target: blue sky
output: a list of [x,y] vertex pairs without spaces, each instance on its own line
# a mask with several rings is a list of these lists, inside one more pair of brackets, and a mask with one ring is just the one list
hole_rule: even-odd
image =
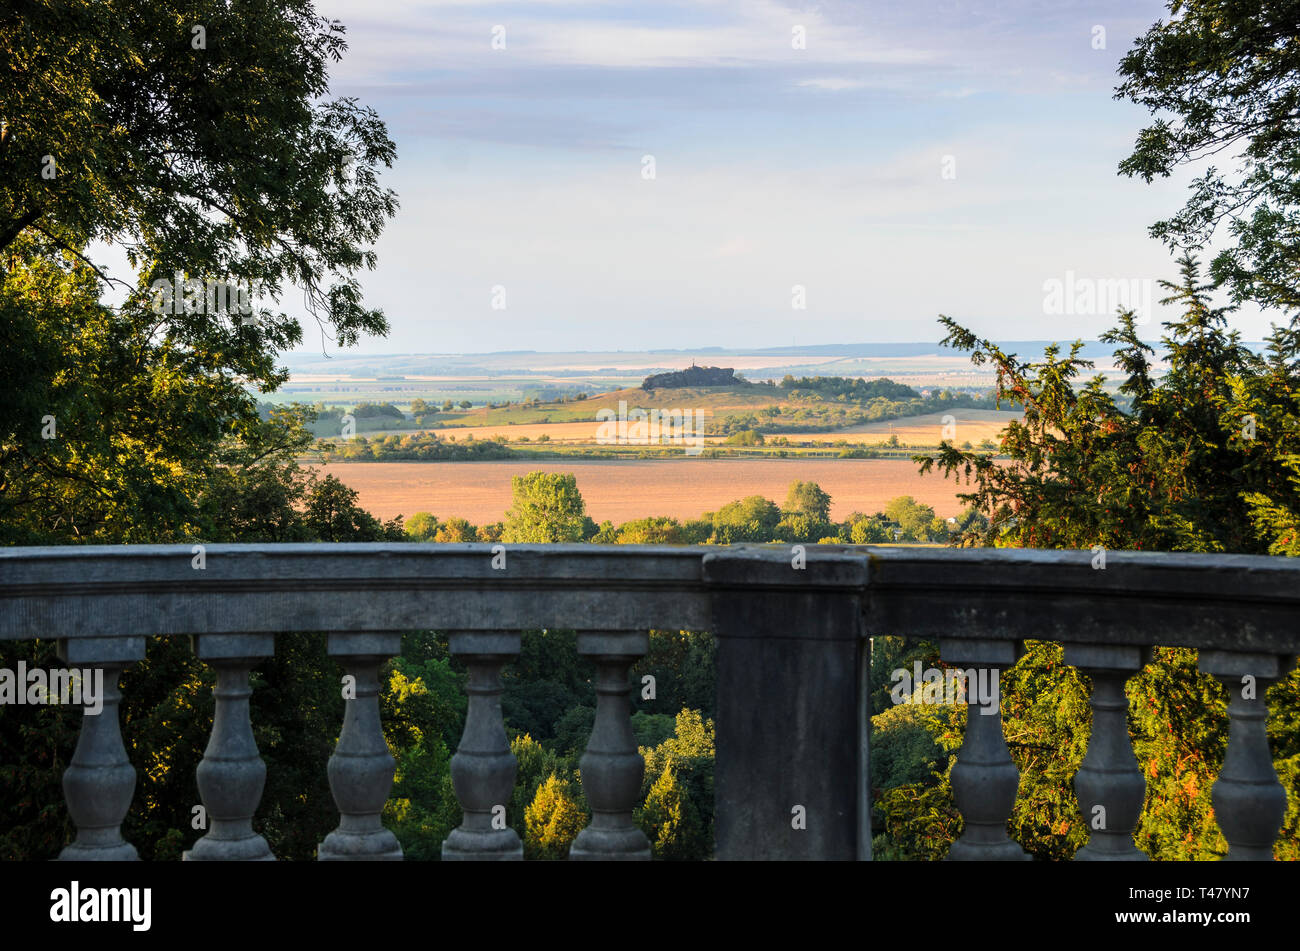
[[[332,94],[357,96],[386,118],[399,158],[385,179],[402,204],[378,246],[380,266],[362,278],[368,301],[384,309],[393,327],[388,338],[363,341],[362,353],[748,346],[938,339],[941,311],[1002,340],[1093,338],[1112,323],[1111,312],[1046,314],[1044,282],[1058,278],[1155,281],[1176,274],[1167,251],[1147,236],[1148,224],[1183,204],[1188,174],[1150,185],[1116,175],[1147,114],[1112,97],[1118,62],[1135,37],[1166,12],[1158,0],[1046,0],[781,3],[776,0],[517,3],[320,0],[318,10],[347,24],[350,51],[333,69]],[[1268,322],[1255,315],[1237,321],[1249,340],[1261,336]],[[308,320],[304,351],[320,353],[321,340]],[[645,177],[645,156],[654,156],[654,179]],[[1159,308],[1144,335],[1158,336]],[[791,305],[802,286],[806,309]]]

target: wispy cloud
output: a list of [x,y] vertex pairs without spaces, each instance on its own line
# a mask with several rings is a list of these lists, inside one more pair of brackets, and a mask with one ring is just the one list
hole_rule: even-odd
[[355,49],[339,73],[356,82],[391,82],[395,76],[431,68],[519,68],[534,65],[617,68],[750,68],[766,65],[818,65],[839,63],[882,66],[911,65],[936,61],[937,51],[883,36],[868,26],[833,22],[817,10],[794,8],[772,0],[744,0],[740,2],[668,2],[630,7],[625,4],[510,4],[467,2],[399,4],[361,0],[334,0],[322,4],[321,13],[342,19],[353,36],[366,38],[365,48]]
[[[1093,335],[1104,326],[1043,326],[1042,281],[1064,273],[1162,276],[1168,254],[1147,236],[1147,225],[1181,204],[1184,181],[1132,182],[1114,173],[1147,115],[1112,99],[1116,63],[1137,35],[1165,11],[1163,0],[913,0],[820,0],[816,5],[775,0],[439,0],[319,0],[318,11],[346,22],[351,49],[331,74],[335,94],[358,94],[385,118],[398,145],[399,164],[387,179],[403,206],[379,245],[380,270],[363,278],[368,301],[384,308],[394,328],[389,340],[366,343],[369,352],[527,348],[611,349],[673,339],[680,346],[888,339],[935,339],[937,312],[984,319],[982,332],[1011,337]],[[808,311],[792,312],[789,292],[795,284],[807,287]],[[509,310],[490,310],[490,289],[507,287]],[[1093,29],[1106,28],[1106,48],[1094,49]],[[642,156],[653,155],[657,175],[645,177]]]
[[796,84],[801,87],[810,87],[830,91],[838,91],[861,88],[866,85],[865,81],[837,77],[835,78],[811,78],[798,80]]

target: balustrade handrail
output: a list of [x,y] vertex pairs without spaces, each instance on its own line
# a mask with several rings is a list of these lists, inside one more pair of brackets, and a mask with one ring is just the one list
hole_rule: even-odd
[[[1124,684],[1157,645],[1199,648],[1201,669],[1229,686],[1233,735],[1213,800],[1233,858],[1268,858],[1287,801],[1268,757],[1263,690],[1286,674],[1300,648],[1300,559],[1215,554],[825,545],[648,546],[373,543],[20,547],[0,548],[0,640],[55,638],[66,664],[103,666],[110,674],[103,717],[87,717],[63,785],[79,834],[61,858],[133,858],[119,831],[136,783],[117,728],[118,676],[142,656],[147,635],[192,635],[197,655],[217,670],[217,713],[198,784],[213,824],[188,859],[268,859],[271,850],[251,828],[265,773],[248,721],[248,676],[283,632],[325,632],[330,652],[357,683],[329,775],[342,822],[320,847],[321,859],[396,859],[402,850],[379,820],[393,778],[379,722],[377,670],[400,649],[400,631],[442,630],[469,668],[470,715],[452,769],[465,820],[444,845],[444,858],[519,858],[519,839],[495,813],[512,793],[515,768],[500,714],[500,671],[519,651],[519,632],[554,627],[578,631],[578,651],[595,663],[598,703],[595,728],[581,768],[594,819],[573,844],[572,858],[647,858],[650,847],[631,819],[643,769],[629,725],[628,669],[646,652],[652,629],[711,631],[717,638],[716,837],[719,858],[870,858],[866,677],[869,636],[890,634],[937,639],[944,662],[961,668],[1007,669],[1030,639],[1062,642],[1065,661],[1092,677],[1093,734],[1075,785],[1082,811],[1109,815],[1077,858],[1144,859],[1132,842],[1145,788],[1127,736]],[[1019,781],[997,716],[972,716],[951,782],[966,827],[950,858],[1025,858],[1005,831]],[[1259,691],[1234,693],[1239,682],[1257,679]]]
[[[397,630],[446,627],[466,630],[539,627],[707,629],[711,621],[704,563],[721,556],[767,567],[755,586],[799,588],[826,583],[824,575],[792,568],[791,545],[684,546],[365,543],[207,544],[202,569],[194,568],[191,545],[9,547],[0,549],[0,639],[110,637],[150,634]],[[1007,638],[1300,652],[1300,559],[1263,556],[1109,551],[1101,570],[1090,551],[808,545],[805,558],[818,564],[859,560],[863,567],[867,633],[935,637]],[[506,567],[491,567],[499,547]]]

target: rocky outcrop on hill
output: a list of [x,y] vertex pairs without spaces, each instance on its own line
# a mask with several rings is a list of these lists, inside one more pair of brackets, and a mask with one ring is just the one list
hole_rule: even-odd
[[641,385],[644,390],[659,388],[706,387],[715,386],[732,386],[741,384],[743,381],[735,377],[734,368],[702,367],[693,365],[687,369],[652,375],[646,378]]

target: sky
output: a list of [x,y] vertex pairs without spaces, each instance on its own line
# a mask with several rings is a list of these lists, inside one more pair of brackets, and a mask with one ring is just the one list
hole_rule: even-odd
[[[1116,298],[1080,292],[1088,282],[1120,282],[1143,312],[1143,337],[1160,336],[1159,280],[1177,276],[1169,251],[1148,235],[1148,225],[1182,206],[1190,173],[1149,184],[1116,174],[1149,114],[1113,97],[1117,64],[1137,36],[1167,13],[1161,0],[1004,0],[1000,2],[834,0],[806,6],[773,0],[446,2],[318,0],[317,11],[345,23],[350,50],[331,70],[333,96],[356,96],[385,119],[399,158],[382,180],[397,193],[401,208],[377,245],[379,267],[360,276],[368,305],[382,307],[392,326],[387,339],[366,339],[354,352],[367,354],[775,346],[940,339],[941,312],[994,339],[1092,339],[1112,324]],[[301,353],[337,352],[307,319]],[[1249,340],[1262,338],[1269,320],[1246,313],[1235,322]]]

